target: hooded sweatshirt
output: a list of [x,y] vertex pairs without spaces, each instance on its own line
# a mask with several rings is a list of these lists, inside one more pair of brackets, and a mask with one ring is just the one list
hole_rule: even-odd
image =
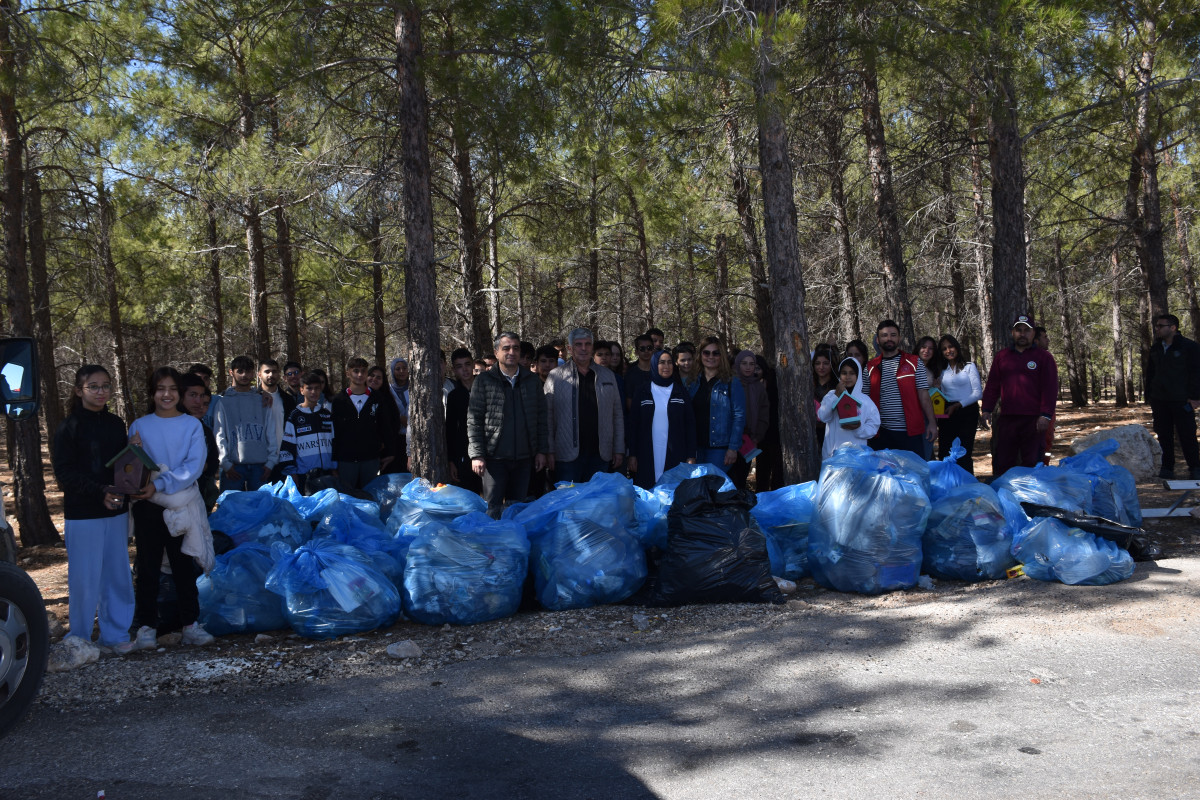
[[826,433],[822,453],[822,460],[829,458],[840,445],[850,443],[860,446],[866,446],[866,442],[877,434],[880,424],[880,415],[877,407],[863,389],[862,366],[853,358],[846,358],[838,365],[838,376],[844,364],[851,363],[856,367],[857,375],[855,386],[849,395],[859,403],[860,426],[854,429],[848,429],[841,426],[837,415],[836,406],[843,392],[840,388],[829,391],[824,397],[818,410],[818,418],[826,424]]

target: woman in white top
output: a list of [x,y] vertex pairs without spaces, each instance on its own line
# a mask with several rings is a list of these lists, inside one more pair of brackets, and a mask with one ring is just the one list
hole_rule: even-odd
[[949,454],[953,440],[957,438],[966,450],[966,455],[957,460],[959,465],[973,474],[973,450],[980,414],[979,401],[982,396],[982,387],[978,369],[960,343],[952,335],[943,335],[938,343],[944,366],[941,375],[940,389],[947,400],[946,418],[939,420],[939,459],[945,459]]

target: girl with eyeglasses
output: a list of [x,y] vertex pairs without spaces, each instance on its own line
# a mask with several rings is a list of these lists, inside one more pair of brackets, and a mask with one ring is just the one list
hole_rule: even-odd
[[745,398],[741,381],[733,379],[730,365],[721,341],[711,336],[704,339],[700,347],[700,368],[696,380],[688,389],[692,395],[697,431],[697,462],[712,464],[727,472],[736,461],[745,425]]
[[[136,648],[129,635],[134,613],[134,593],[127,547],[128,515],[126,499],[113,488],[113,468],[104,466],[126,447],[125,423],[105,407],[112,394],[112,377],[102,365],[84,365],[76,372],[74,391],[68,415],[55,433],[53,444],[53,467],[64,496],[64,535],[68,557],[68,594],[70,629],[53,656],[52,667],[57,670],[68,669],[97,660],[102,650],[125,654]],[[101,646],[97,647],[90,638],[98,614]]]

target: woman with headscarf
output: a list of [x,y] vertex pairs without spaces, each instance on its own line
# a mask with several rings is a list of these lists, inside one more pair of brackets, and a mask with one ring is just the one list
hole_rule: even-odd
[[642,385],[634,398],[628,420],[627,445],[630,455],[628,464],[636,485],[648,490],[652,488],[663,472],[683,462],[695,463],[696,445],[696,427],[691,399],[678,376],[671,354],[665,351],[658,351],[652,356],[650,377],[651,381]]
[[734,463],[729,469],[730,478],[739,489],[747,488],[747,481],[751,466],[744,454],[760,448],[770,422],[770,406],[765,384],[758,372],[758,366],[754,353],[748,349],[739,352],[734,361],[735,376],[742,386],[745,404],[745,418],[742,451]]

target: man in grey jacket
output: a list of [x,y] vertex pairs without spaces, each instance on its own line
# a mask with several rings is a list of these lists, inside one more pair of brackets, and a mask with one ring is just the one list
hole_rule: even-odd
[[220,491],[237,490],[253,491],[266,482],[278,460],[280,445],[271,408],[265,405],[263,395],[255,386],[255,363],[247,356],[238,356],[230,364],[231,387],[222,396],[214,418],[213,432],[216,439],[220,458]]
[[621,392],[614,373],[605,367],[592,362],[593,336],[587,328],[577,328],[568,335],[569,361],[551,371],[544,385],[549,429],[549,467],[556,470],[557,481],[586,482],[596,473],[619,468],[623,462],[625,449],[624,413]]

